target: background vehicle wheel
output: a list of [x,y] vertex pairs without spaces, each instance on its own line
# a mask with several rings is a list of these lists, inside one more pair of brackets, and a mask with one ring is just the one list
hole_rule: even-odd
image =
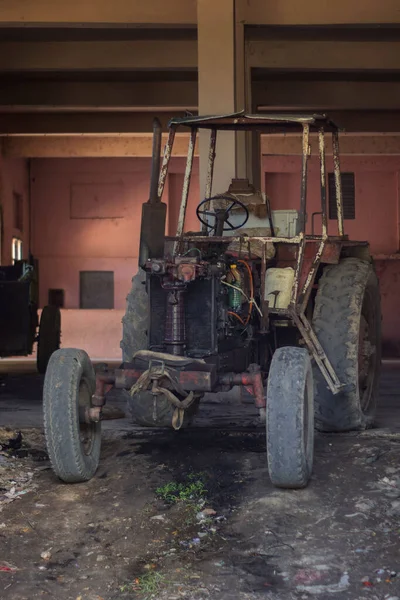
[[369,427],[373,422],[377,400],[381,363],[381,315],[379,285],[372,264],[356,258],[343,259],[338,265],[326,267],[320,280],[316,296],[313,320],[314,330],[341,382],[348,386],[345,390],[335,396],[331,393],[318,367],[314,365],[316,426],[320,431],[340,432]]
[[[127,401],[128,411],[132,418],[133,423],[148,427],[172,427],[172,420],[174,412],[174,408],[169,401],[164,395],[157,396],[157,400],[156,407],[154,407],[154,398],[150,391],[142,391],[136,394],[132,397],[128,391],[124,390]],[[185,410],[182,428],[186,427],[191,424],[193,418],[197,411],[199,403],[199,399],[197,399]]]
[[122,339],[120,344],[123,354],[123,362],[130,362],[135,352],[147,348],[148,307],[148,298],[144,283],[146,276],[143,270],[139,269],[138,273],[132,278],[132,287],[127,297],[126,312],[122,320],[123,330]]
[[91,362],[85,351],[76,349],[60,349],[51,356],[45,377],[43,399],[44,425],[47,448],[54,473],[62,480],[69,483],[86,481],[92,478],[98,468],[101,443],[101,422],[87,424],[84,419],[85,409],[91,407],[91,399],[95,389],[95,373]]
[[39,373],[44,374],[51,356],[60,347],[61,331],[61,314],[58,307],[48,305],[43,308],[41,315],[39,327],[37,351],[37,369]]
[[314,419],[313,380],[311,364],[308,351],[302,348],[290,347],[284,347],[276,350],[272,358],[268,379],[266,416],[267,438],[267,452],[269,475],[274,486],[284,488],[302,488],[306,486],[312,473],[314,442]]

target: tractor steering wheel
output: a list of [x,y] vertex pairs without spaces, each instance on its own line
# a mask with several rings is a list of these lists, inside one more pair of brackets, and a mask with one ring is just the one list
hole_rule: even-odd
[[[249,217],[249,212],[246,206],[240,201],[229,196],[220,195],[222,196],[212,196],[214,197],[204,199],[196,208],[196,215],[200,222],[210,230],[214,230],[215,235],[222,235],[222,231],[227,231],[236,230],[244,226]],[[244,210],[244,216],[242,221],[238,225],[234,225],[229,221],[230,211],[236,206],[237,206]],[[202,209],[203,206],[212,201],[213,200],[222,200],[226,202],[227,206],[226,208],[219,208],[212,210]],[[202,215],[214,218],[214,222],[210,223],[200,215]],[[228,227],[222,226],[226,223]]]

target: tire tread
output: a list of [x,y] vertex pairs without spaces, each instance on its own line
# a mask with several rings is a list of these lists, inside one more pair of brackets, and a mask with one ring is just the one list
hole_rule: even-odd
[[[378,289],[377,278],[371,263],[357,258],[345,258],[336,265],[326,266],[319,282],[313,318],[313,328],[341,382],[350,386],[350,390],[342,392],[335,396],[331,393],[317,365],[314,365],[316,428],[322,431],[344,431],[364,429],[373,422],[373,409],[364,415],[361,409],[358,386],[358,352],[360,319],[364,295],[368,284]],[[379,292],[377,300],[380,312]],[[380,324],[380,315],[377,316]]]
[[[311,361],[307,349],[294,347],[283,347],[276,350],[272,359],[268,381],[267,402],[267,451],[269,474],[272,482],[276,487],[291,488],[302,488],[306,486],[311,475],[313,459],[314,427],[314,415]],[[308,399],[308,437],[307,451],[304,442],[304,393],[307,381],[309,387],[310,395]]]
[[54,472],[62,481],[70,483],[87,481],[93,477],[99,462],[101,439],[101,423],[96,423],[92,452],[88,455],[84,454],[80,442],[78,424],[78,413],[77,393],[81,376],[85,377],[93,393],[95,389],[95,373],[89,357],[83,350],[73,349],[62,349],[57,351],[51,356],[45,378],[43,397],[44,426],[47,448],[51,464]]

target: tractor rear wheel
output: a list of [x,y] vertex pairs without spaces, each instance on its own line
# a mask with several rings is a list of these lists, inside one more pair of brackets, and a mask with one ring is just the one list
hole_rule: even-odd
[[37,351],[37,369],[40,374],[44,374],[51,356],[60,347],[61,331],[61,315],[59,307],[48,305],[43,308],[41,315],[39,327]]
[[269,476],[274,486],[282,488],[302,488],[306,486],[311,476],[313,463],[314,441],[314,421],[313,378],[310,358],[307,349],[294,347],[283,347],[276,350],[272,358],[268,379],[267,388],[266,420],[267,438],[267,453]]
[[89,357],[83,350],[73,349],[60,349],[51,356],[46,373],[44,385],[43,400],[44,424],[46,443],[49,456],[53,470],[61,480],[68,483],[83,482],[92,478],[96,471],[99,463],[101,440],[101,422],[86,422],[85,413],[92,405],[91,401],[95,390],[95,373]]
[[123,330],[122,339],[120,345],[123,355],[123,362],[131,362],[134,353],[147,348],[148,307],[148,298],[145,286],[146,275],[141,268],[138,272],[132,279],[132,287],[127,297],[126,312],[122,320]]
[[372,264],[357,258],[346,258],[336,265],[325,267],[318,286],[312,322],[316,334],[341,383],[347,387],[336,396],[331,393],[317,365],[314,365],[315,393],[315,410],[316,426],[320,431],[331,432],[339,432],[364,429],[372,425],[374,417],[377,399],[381,362],[381,317],[379,283]]
[[[129,391],[125,391],[127,402],[128,411],[131,417],[133,423],[146,427],[152,427],[171,428],[175,409],[165,395],[156,396],[155,404],[153,394],[147,389],[137,393],[132,397]],[[181,428],[184,428],[191,424],[193,418],[198,409],[199,400],[195,400],[185,411]]]
[[[126,312],[122,320],[123,328],[123,334],[120,346],[122,350],[124,362],[131,362],[134,354],[139,350],[148,349],[148,338],[147,333],[149,313],[148,298],[145,286],[145,280],[146,276],[143,270],[139,269],[138,273],[132,278],[132,286],[127,298]],[[171,427],[174,410],[168,399],[163,395],[158,395],[155,409],[153,395],[146,389],[132,397],[128,391],[123,392],[126,399],[128,412],[132,418],[132,423],[150,427]],[[182,428],[189,425],[198,407],[198,401],[195,401],[185,412]]]

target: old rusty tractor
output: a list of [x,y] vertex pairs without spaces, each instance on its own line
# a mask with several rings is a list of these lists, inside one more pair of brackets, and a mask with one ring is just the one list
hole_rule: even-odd
[[[180,428],[189,425],[204,394],[230,390],[238,385],[252,394],[262,420],[266,422],[266,444],[269,475],[274,486],[297,489],[307,485],[313,468],[314,427],[322,431],[339,432],[370,427],[374,417],[380,370],[380,293],[367,241],[350,241],[344,231],[338,132],[337,126],[324,115],[237,114],[222,116],[173,118],[160,169],[161,127],[155,123],[150,199],[143,204],[138,274],[134,277],[123,323],[123,363],[119,369],[95,373],[87,353],[76,349],[61,349],[51,357],[44,385],[44,410],[47,445],[54,472],[67,483],[87,480],[93,476],[99,463],[101,418],[107,390],[112,386],[124,390],[132,419],[143,426]],[[298,210],[271,210],[269,199],[245,180],[233,180],[228,190],[213,190],[213,172],[219,131],[256,131],[262,134],[295,132],[302,133],[302,160]],[[165,238],[166,206],[162,201],[176,130],[187,129],[190,135],[176,237]],[[210,131],[205,198],[196,206],[201,231],[185,233],[185,216],[198,129]],[[307,179],[311,134],[315,134],[319,147],[321,224],[319,233],[309,232],[307,221]],[[325,153],[326,133],[332,137],[337,220],[328,222]],[[327,229],[335,225],[334,235]]]

